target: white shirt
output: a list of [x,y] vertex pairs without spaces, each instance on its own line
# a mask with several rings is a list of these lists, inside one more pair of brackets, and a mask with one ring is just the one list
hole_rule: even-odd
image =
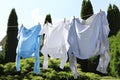
[[[105,15],[105,12],[102,12],[101,10],[101,12],[90,17],[88,19],[81,22],[80,21],[78,18],[74,19],[71,24],[70,31],[69,29],[68,41],[70,45],[69,51],[70,63],[71,69],[73,73],[75,76],[76,78],[78,74],[77,73],[76,64],[71,62],[76,62],[74,57],[76,57],[82,59],[87,59],[97,55],[100,55],[99,63],[97,69],[99,71],[103,73],[106,73],[106,69],[108,65],[110,58],[109,52],[108,35],[110,30],[109,29],[107,19]],[[71,59],[72,58],[74,59]]]
[[67,53],[69,46],[68,42],[67,41],[68,32],[69,28],[69,21],[63,22],[65,21],[62,21],[54,25],[52,25],[53,29],[51,29],[51,28],[49,25],[45,25],[44,27],[44,31],[47,31],[45,32],[46,38],[46,39],[43,47],[41,51],[43,53],[44,57],[43,68],[47,69],[48,67],[48,55],[52,58],[59,58],[61,59],[60,68],[63,68],[65,63],[66,63],[67,59]]

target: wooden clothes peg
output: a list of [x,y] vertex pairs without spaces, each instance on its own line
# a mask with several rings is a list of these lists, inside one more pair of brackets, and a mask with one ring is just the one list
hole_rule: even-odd
[[23,26],[23,24],[20,25]]
[[48,23],[48,20],[46,24],[48,25],[49,21]]
[[40,25],[40,22],[38,22],[38,25]]
[[75,20],[75,16],[73,16],[74,21]]
[[66,22],[66,18],[64,18],[64,22]]
[[100,8],[99,15],[102,11]]

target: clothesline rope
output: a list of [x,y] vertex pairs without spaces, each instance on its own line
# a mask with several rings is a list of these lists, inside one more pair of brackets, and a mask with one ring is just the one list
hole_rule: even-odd
[[17,25],[15,26],[7,26],[10,27],[14,27],[19,26]]
[[[89,16],[89,17],[95,14],[90,14],[88,15],[82,16],[84,17],[82,18],[87,17]],[[75,17],[76,16],[73,16],[73,20]],[[100,8],[100,13],[102,11]]]
[[86,15],[81,18],[88,17],[89,17],[93,15],[94,14],[88,14],[90,15]]

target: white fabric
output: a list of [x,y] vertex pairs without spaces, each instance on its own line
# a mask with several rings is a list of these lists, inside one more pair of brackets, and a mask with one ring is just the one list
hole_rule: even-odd
[[[52,58],[59,58],[61,59],[60,68],[64,69],[63,68],[65,63],[66,63],[68,56],[67,58],[67,53],[69,46],[68,42],[67,41],[68,32],[69,28],[69,21],[63,22],[65,21],[62,21],[57,24],[52,26],[52,28],[55,28],[51,30],[49,25],[44,26],[43,31],[47,31],[45,33],[46,37],[45,38],[45,42],[43,47],[41,51],[43,53],[44,57],[43,68],[46,69],[48,68],[48,55]],[[49,32],[50,31],[52,32]]]
[[40,33],[45,34],[44,43],[48,42],[46,41],[49,40],[49,39],[51,32],[54,28],[51,23],[46,23],[43,28],[42,32]]
[[[79,18],[78,20],[77,18],[72,21],[68,37],[68,41],[70,45],[69,51],[68,52],[70,56],[69,55],[70,65],[72,67],[70,67],[73,73],[75,78],[77,78],[78,74],[77,75],[76,63],[73,64],[72,62],[75,62],[70,60],[77,60],[75,59],[71,59],[72,57],[74,58],[76,57],[82,59],[87,59],[97,55],[100,55],[99,64],[97,68],[97,70],[103,73],[106,73],[106,69],[108,65],[110,59],[109,50],[108,39],[109,29],[107,19],[105,15],[105,12],[102,12],[101,10],[101,12],[90,17],[88,19],[81,22],[80,22]],[[74,55],[71,55],[72,54]]]

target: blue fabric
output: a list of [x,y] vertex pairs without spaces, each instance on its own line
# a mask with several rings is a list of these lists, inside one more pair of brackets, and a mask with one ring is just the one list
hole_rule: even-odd
[[34,72],[35,73],[39,73],[40,71],[40,67],[39,62],[40,64],[39,57],[39,53],[40,45],[41,37],[43,36],[39,35],[39,33],[41,30],[41,25],[37,25],[33,27],[29,29],[28,29],[23,26],[21,26],[21,27],[18,34],[17,39],[18,37],[18,45],[16,51],[17,55],[16,56],[16,67],[17,71],[20,71],[20,60],[21,56],[22,58],[26,58],[35,57]]

